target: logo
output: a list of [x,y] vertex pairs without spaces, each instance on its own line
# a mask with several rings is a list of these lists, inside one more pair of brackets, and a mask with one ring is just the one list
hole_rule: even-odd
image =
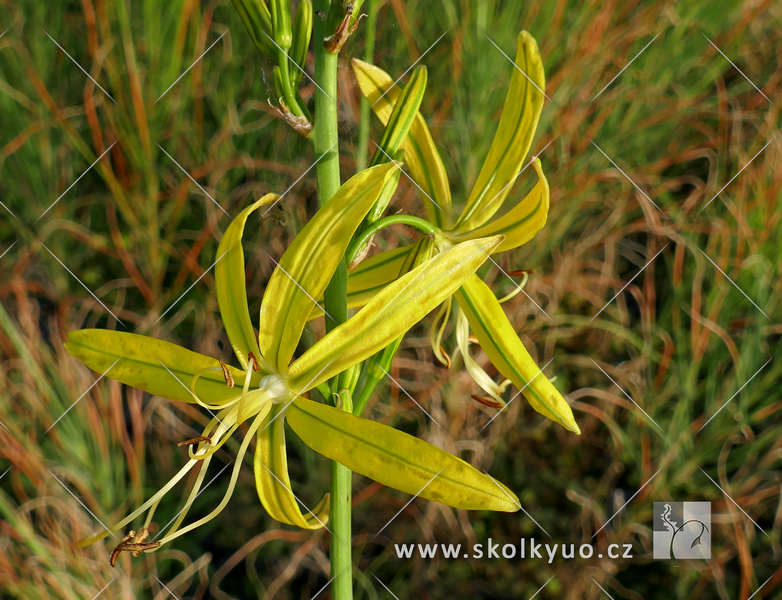
[[653,538],[653,559],[709,559],[711,555],[711,517],[710,502],[654,502]]

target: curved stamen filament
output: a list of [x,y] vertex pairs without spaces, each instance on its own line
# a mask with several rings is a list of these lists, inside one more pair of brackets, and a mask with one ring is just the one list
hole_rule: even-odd
[[[242,393],[239,400],[238,411],[238,416],[237,421],[240,423],[244,421],[244,415],[246,404],[246,400],[248,395],[251,378],[252,374],[252,370],[248,369],[246,373],[245,380]],[[252,364],[254,369],[256,364],[253,356]]]
[[464,365],[466,369],[474,381],[495,400],[504,406],[505,402],[501,396],[505,389],[510,385],[510,381],[506,379],[498,385],[475,360],[470,354],[469,349],[470,340],[468,319],[461,309],[457,308],[456,317],[456,328],[457,346],[463,357]]
[[[196,372],[193,376],[189,385],[189,389],[196,403],[200,406],[209,410],[219,410],[237,403],[241,399],[241,395],[239,395],[235,398],[218,404],[207,404],[200,399],[195,390],[197,381],[208,372],[218,372],[223,373],[222,367],[207,367]],[[247,376],[252,376],[249,372]]]
[[450,368],[451,361],[449,356],[445,352],[442,345],[442,340],[451,312],[451,298],[448,298],[441,306],[430,329],[430,344],[434,354],[440,363]]
[[[172,529],[163,539],[159,540],[162,545],[208,522],[220,514],[227,504],[231,497],[237,481],[239,472],[245,455],[249,446],[250,441],[263,423],[271,409],[272,403],[266,403],[260,410],[253,421],[243,440],[236,457],[227,492],[218,506],[210,513],[201,519],[181,529],[176,531]],[[191,491],[192,499],[196,498]]]
[[522,277],[521,282],[517,284],[515,289],[505,296],[497,301],[501,304],[506,302],[514,297],[523,290],[529,278],[530,271],[521,271]]
[[190,459],[171,480],[153,496],[133,512],[107,530],[88,538],[78,541],[77,546],[81,547],[89,545],[102,539],[122,529],[129,523],[152,507],[157,505],[161,498],[171,490],[199,461],[195,459]]

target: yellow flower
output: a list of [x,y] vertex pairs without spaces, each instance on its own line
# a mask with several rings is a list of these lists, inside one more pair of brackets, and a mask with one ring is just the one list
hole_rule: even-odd
[[[114,549],[112,563],[120,551],[151,551],[219,515],[230,498],[251,439],[256,438],[254,469],[259,498],[270,515],[279,521],[311,530],[323,526],[329,517],[327,497],[312,510],[301,510],[291,489],[286,456],[284,418],[307,445],[323,455],[388,486],[460,508],[514,511],[519,507],[516,496],[502,484],[435,446],[389,427],[305,398],[303,394],[389,345],[457,289],[503,241],[502,235],[467,241],[434,256],[384,288],[354,316],[328,333],[294,361],[293,356],[308,318],[345,253],[349,242],[398,166],[392,162],[369,169],[348,180],[301,231],[275,267],[262,300],[257,338],[252,327],[246,294],[242,239],[246,221],[251,212],[278,199],[271,193],[243,210],[229,227],[219,245],[215,270],[217,296],[223,323],[241,369],[164,341],[130,333],[102,330],[72,331],[65,348],[91,368],[128,385],[175,400],[198,404],[214,414],[200,437],[188,441],[190,459],[178,473],[143,505],[107,530],[79,543],[84,546],[120,530],[144,513],[148,513],[140,535],[133,531]],[[237,455],[226,494],[217,507],[205,517],[183,527],[184,519],[204,480],[211,457],[246,421],[249,425]],[[202,465],[197,480],[173,526],[157,541],[146,541],[146,532],[158,503],[195,465]]]
[[[494,218],[507,199],[530,148],[543,104],[545,81],[543,68],[536,42],[526,31],[518,36],[515,64],[498,129],[482,169],[461,213],[454,215],[446,171],[428,128],[418,109],[420,100],[409,109],[415,113],[407,137],[400,145],[409,172],[422,193],[430,233],[434,234],[437,248],[442,252],[462,242],[503,234],[504,239],[494,252],[511,250],[529,242],[545,224],[549,206],[549,188],[538,158],[531,162],[539,181],[522,201],[510,206],[504,214]],[[496,384],[469,355],[470,330],[499,372],[520,389],[534,409],[572,431],[581,433],[569,406],[560,393],[538,367],[518,337],[493,293],[478,276],[472,275],[455,292],[457,345],[464,358],[465,366],[475,380],[491,397],[488,403],[504,407],[503,392],[509,381]],[[359,264],[352,272],[348,282],[349,306],[359,307],[394,280],[411,246],[381,253]],[[403,92],[394,86],[392,78],[378,67],[353,59],[353,66],[361,91],[383,123],[391,127],[390,116],[400,112]],[[433,324],[431,339],[434,353],[445,365],[450,361],[441,346],[443,332],[451,311],[452,302],[448,297]]]

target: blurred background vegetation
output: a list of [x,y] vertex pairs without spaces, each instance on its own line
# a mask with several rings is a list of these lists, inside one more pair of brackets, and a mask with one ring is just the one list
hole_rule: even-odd
[[[396,79],[419,57],[430,73],[423,110],[448,169],[456,202],[468,193],[491,142],[509,79],[516,35],[523,28],[537,37],[546,69],[548,96],[535,144],[552,188],[549,226],[530,244],[498,260],[503,269],[533,269],[526,291],[505,305],[525,343],[571,401],[584,435],[574,437],[517,401],[487,426],[495,412],[470,400],[472,381],[458,369],[435,366],[424,325],[412,330],[394,364],[393,377],[443,425],[440,431],[394,383],[378,389],[369,414],[458,453],[516,490],[526,511],[559,543],[591,543],[604,554],[609,543],[633,544],[631,560],[397,560],[393,543],[518,543],[519,537],[546,537],[526,514],[467,513],[416,499],[377,537],[376,531],[410,499],[356,476],[354,522],[357,598],[390,598],[380,581],[401,598],[531,598],[582,598],[779,598],[782,587],[782,344],[780,340],[782,177],[778,103],[782,86],[782,5],[774,2],[564,2],[382,0],[378,6],[376,61]],[[248,464],[228,512],[156,553],[108,564],[109,542],[78,550],[73,542],[120,518],[168,480],[185,458],[176,442],[196,435],[206,419],[199,411],[97,377],[61,349],[67,331],[84,327],[121,328],[166,339],[226,360],[230,349],[219,322],[210,266],[230,216],[267,191],[290,191],[277,210],[248,227],[248,289],[256,311],[273,262],[315,208],[313,157],[307,143],[280,121],[271,105],[270,73],[229,2],[87,0],[47,4],[0,1],[0,283],[0,593],[3,598],[251,598],[312,598],[328,581],[328,535],[280,527],[261,510]],[[652,502],[711,501],[713,530],[712,560],[677,563],[651,560]],[[355,170],[360,102],[347,60],[363,56],[365,20],[344,51],[339,90],[343,177]],[[295,447],[291,474],[307,503],[327,487],[326,463]],[[422,211],[414,187],[404,181],[391,207],[413,213]],[[205,514],[223,495],[226,473],[199,496],[194,511]],[[494,266],[483,273],[500,294],[513,284]],[[160,528],[178,511],[175,492],[157,512]],[[227,446],[221,460],[228,465],[236,448]]]

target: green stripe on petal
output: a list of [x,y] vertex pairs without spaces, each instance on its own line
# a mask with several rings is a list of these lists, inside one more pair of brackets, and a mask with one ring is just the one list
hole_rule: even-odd
[[293,431],[312,449],[354,471],[395,489],[458,508],[514,512],[521,508],[516,495],[505,486],[491,477],[482,473],[464,461],[426,442],[382,424],[358,417],[338,409],[297,397],[287,410],[286,416]]
[[302,511],[292,491],[288,470],[284,424],[281,404],[272,409],[269,422],[257,435],[257,443],[254,458],[254,467],[256,486],[261,502],[271,517],[278,521],[306,529],[319,529],[327,523],[329,515],[329,497],[328,493],[312,511]]
[[502,252],[516,248],[528,242],[542,229],[546,222],[549,208],[550,193],[548,183],[543,173],[539,160],[535,159],[532,164],[539,178],[538,182],[524,199],[503,216],[476,229],[460,235],[450,235],[451,240],[458,241],[493,235],[504,235],[505,239],[496,252]]
[[[411,126],[408,135],[401,145],[405,155],[405,163],[412,177],[421,188],[425,196],[423,201],[429,220],[442,228],[449,225],[452,209],[451,194],[445,167],[434,143],[430,132],[421,114],[417,113]],[[384,125],[388,122],[395,104],[402,92],[394,85],[392,79],[384,70],[354,58],[352,64],[360,89],[375,113]]]
[[535,410],[579,435],[580,430],[575,420],[571,409],[560,393],[535,363],[517,335],[496,298],[488,286],[476,275],[466,281],[455,295],[460,307],[467,317],[471,330],[476,336],[482,348],[498,371],[517,386]]
[[264,358],[279,372],[285,372],[298,343],[307,320],[315,304],[315,299],[320,298],[340,262],[354,233],[379,196],[385,184],[398,166],[392,162],[360,172],[343,184],[330,200],[325,203],[296,237],[280,260],[271,277],[262,300],[259,325],[259,344]]
[[245,370],[249,368],[248,352],[252,352],[256,359],[260,362],[261,355],[256,336],[250,319],[246,288],[244,255],[242,245],[242,238],[247,219],[252,212],[265,205],[276,201],[280,197],[275,194],[268,194],[243,210],[230,224],[218,246],[215,270],[216,290],[222,321],[231,344],[240,363]]
[[390,344],[457,290],[463,281],[472,275],[502,241],[502,236],[465,242],[451,247],[398,279],[383,289],[356,315],[324,336],[291,365],[288,375],[291,390],[302,393],[372,355]]
[[[93,370],[123,383],[169,399],[191,403],[197,402],[189,389],[195,376],[199,375],[194,388],[199,399],[205,404],[219,404],[235,399],[241,395],[242,387],[229,388],[226,384],[219,361],[165,341],[132,333],[93,329],[71,331],[65,346],[66,350]],[[245,381],[245,372],[229,366],[229,370],[236,381]],[[253,384],[257,386],[260,380],[258,374],[253,374]]]
[[519,172],[531,146],[543,104],[545,84],[544,70],[537,45],[533,37],[523,30],[517,38],[517,54],[509,88],[496,134],[489,152],[465,207],[454,229],[461,234],[486,223],[497,211],[513,187],[512,182]]
[[427,81],[427,70],[425,66],[419,66],[414,69],[408,81],[395,101],[379,144],[370,164],[372,166],[389,161],[388,157],[393,156],[399,149],[414,122],[425,93]]

